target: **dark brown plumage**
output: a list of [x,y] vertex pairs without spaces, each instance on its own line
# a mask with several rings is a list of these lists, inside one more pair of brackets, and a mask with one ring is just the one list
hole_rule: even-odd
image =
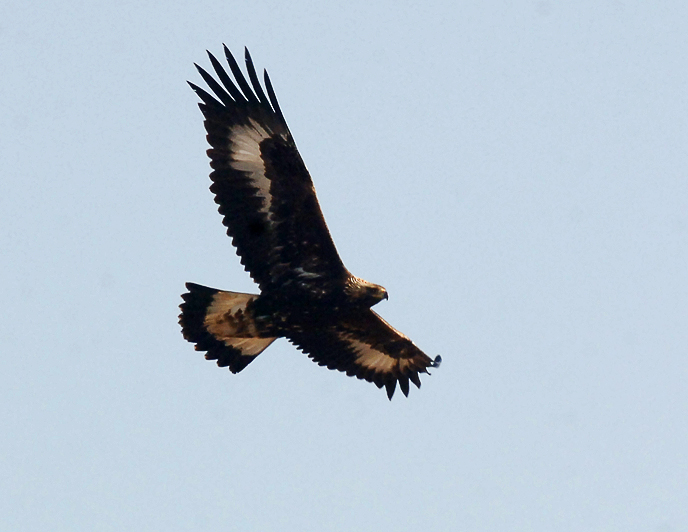
[[199,98],[210,148],[212,191],[224,224],[245,268],[260,288],[260,295],[227,292],[188,283],[181,309],[180,322],[184,336],[209,358],[237,374],[278,337],[285,337],[320,365],[384,386],[390,400],[398,382],[403,394],[408,395],[409,381],[420,387],[419,374],[439,365],[441,358],[430,359],[405,336],[394,329],[369,307],[388,297],[384,288],[355,277],[346,269],[337,252],[320,209],[312,182],[285,121],[266,71],[264,77],[267,94],[262,89],[250,56],[246,50],[247,81],[229,50],[224,49],[234,82],[216,58],[208,53],[219,82],[201,67],[196,67],[213,94],[191,83]]

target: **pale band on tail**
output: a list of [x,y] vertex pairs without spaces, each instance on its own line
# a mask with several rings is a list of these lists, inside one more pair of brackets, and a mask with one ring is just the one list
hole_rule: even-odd
[[182,295],[184,302],[180,307],[182,312],[179,320],[185,338],[196,345],[197,351],[207,351],[205,358],[209,360],[217,360],[218,366],[227,367],[235,374],[243,369],[277,338],[261,338],[256,326],[251,307],[258,295],[217,290],[193,283],[185,283],[189,292]]

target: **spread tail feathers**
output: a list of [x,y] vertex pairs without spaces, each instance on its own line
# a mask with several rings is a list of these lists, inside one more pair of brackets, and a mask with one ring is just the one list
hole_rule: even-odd
[[232,373],[239,373],[277,338],[263,338],[257,328],[252,310],[252,303],[259,296],[250,294],[223,291],[191,283],[185,283],[189,292],[182,295],[184,302],[180,306],[181,312],[179,319],[184,337],[189,341],[196,344],[195,349],[199,351],[206,351],[205,359],[217,361],[217,366],[228,367]]

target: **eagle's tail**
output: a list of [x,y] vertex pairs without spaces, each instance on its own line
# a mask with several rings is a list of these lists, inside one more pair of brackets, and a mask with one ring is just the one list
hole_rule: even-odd
[[182,295],[184,302],[180,306],[181,312],[179,319],[184,337],[189,341],[196,344],[194,349],[207,352],[204,358],[217,361],[218,366],[224,367],[228,366],[232,373],[238,373],[274,341],[275,337],[263,337],[257,328],[252,309],[252,302],[259,296],[250,294],[222,291],[191,283],[185,283],[189,292]]

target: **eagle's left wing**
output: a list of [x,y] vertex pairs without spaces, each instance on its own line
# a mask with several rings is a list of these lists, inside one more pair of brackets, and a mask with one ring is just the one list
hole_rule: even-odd
[[249,77],[245,78],[229,50],[225,46],[225,53],[234,81],[214,56],[208,53],[218,79],[196,65],[213,94],[191,83],[192,87],[202,100],[200,107],[204,115],[208,141],[210,145],[212,191],[225,225],[244,266],[263,291],[285,288],[310,290],[314,283],[320,291],[339,284],[349,276],[337,252],[323,217],[310,176],[287,126],[266,72],[264,76],[267,96],[262,88],[250,56],[246,49],[246,66]]
[[398,383],[404,395],[408,396],[410,381],[420,388],[419,373],[428,373],[427,368],[438,367],[442,359],[438,355],[434,360],[421,351],[410,339],[392,327],[376,313],[368,308],[348,315],[335,324],[306,332],[294,332],[287,335],[288,339],[318,364],[376,384],[379,388],[386,387],[387,395],[391,399]]

